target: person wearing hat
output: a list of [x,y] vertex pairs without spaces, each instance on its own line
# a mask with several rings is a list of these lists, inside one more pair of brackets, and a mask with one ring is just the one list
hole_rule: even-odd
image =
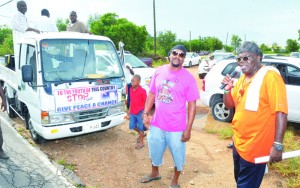
[[210,60],[206,61],[208,65],[208,71],[212,69],[211,68],[216,64],[216,59],[215,61],[214,55],[212,52],[210,55],[209,53],[209,57],[208,55],[209,59]]
[[[195,79],[182,65],[186,55],[186,48],[182,45],[175,45],[168,54],[169,64],[158,67],[151,80],[149,93],[147,98],[143,115],[143,121],[145,125],[149,130],[148,138],[149,155],[152,162],[151,173],[140,179],[141,184],[156,180],[162,179],[158,169],[163,163],[163,157],[166,147],[168,147],[173,157],[174,165],[174,174],[170,186],[174,188],[179,187],[178,180],[184,164],[186,155],[186,142],[190,139],[192,126],[195,117],[196,101],[199,97],[199,94]],[[154,103],[155,101],[155,110],[150,123],[149,113]],[[188,108],[186,108],[186,103],[188,104]]]
[[269,162],[272,163],[282,161],[283,143],[283,139],[287,124],[287,116],[288,112],[286,88],[282,78],[276,68],[269,66],[261,65],[262,53],[258,46],[252,42],[244,42],[237,50],[237,63],[241,68],[243,74],[239,79],[233,88],[233,80],[228,74],[222,81],[226,85],[224,90],[223,100],[227,109],[235,108],[235,114],[232,121],[233,131],[233,137],[234,143],[233,147],[234,175],[238,188],[256,188],[260,187],[266,168],[266,163],[255,164],[255,158],[266,156],[270,156]]

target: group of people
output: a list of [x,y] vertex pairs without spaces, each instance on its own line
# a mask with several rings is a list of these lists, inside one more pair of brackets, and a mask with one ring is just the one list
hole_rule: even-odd
[[[266,170],[266,163],[255,164],[255,158],[270,155],[269,163],[278,162],[282,160],[284,134],[287,124],[287,117],[288,111],[286,89],[283,80],[278,71],[271,67],[261,65],[262,52],[255,43],[245,41],[237,50],[237,66],[240,66],[243,73],[233,88],[234,79],[227,75],[221,82],[226,85],[224,89],[223,101],[227,108],[235,108],[235,114],[232,122],[234,134],[233,137],[233,146],[234,176],[238,188],[259,188]],[[175,188],[179,187],[179,178],[185,162],[186,156],[186,142],[190,140],[192,125],[195,117],[196,101],[200,97],[194,77],[186,70],[182,66],[186,53],[185,47],[181,45],[175,45],[168,54],[169,64],[159,67],[153,76],[150,83],[150,90],[146,99],[144,107],[139,106],[137,111],[131,111],[139,100],[139,104],[143,104],[145,97],[145,92],[138,92],[140,95],[133,94],[130,98],[130,124],[129,128],[136,130],[139,134],[137,149],[144,145],[143,139],[145,135],[144,131],[149,130],[147,138],[148,143],[149,155],[151,162],[151,172],[140,179],[140,183],[146,183],[163,178],[159,172],[159,168],[163,163],[163,155],[167,147],[168,147],[172,155],[174,163],[174,173],[169,188]],[[133,90],[140,77],[135,75],[132,79]],[[155,103],[155,109],[152,118],[149,117],[149,113]]]
[[[27,21],[25,14],[27,11],[27,5],[25,1],[18,1],[17,3],[17,7],[18,11],[13,17],[11,22],[13,30],[23,33],[27,31],[32,31],[37,33],[44,32],[58,32],[58,29],[55,23],[50,18],[50,14],[48,10],[46,9],[42,9],[41,12],[41,17],[37,21],[33,27],[30,27]],[[87,33],[91,34],[91,33],[83,22],[77,20],[77,14],[75,11],[71,11],[69,16],[70,20],[70,22],[67,26],[67,31],[74,32]]]
[[[233,145],[234,177],[238,188],[258,188],[262,181],[266,168],[266,163],[256,164],[254,160],[258,157],[270,155],[270,163],[282,161],[283,143],[284,134],[287,124],[287,117],[288,111],[285,85],[279,73],[275,70],[267,66],[261,65],[262,53],[258,46],[252,42],[244,42],[237,50],[237,66],[240,66],[243,73],[233,88],[234,80],[228,75],[223,79],[222,83],[226,84],[224,91],[223,100],[227,108],[235,108],[235,114],[232,122],[234,135],[233,136]],[[186,156],[186,142],[190,140],[192,127],[194,121],[196,109],[196,101],[200,98],[198,89],[194,78],[182,65],[186,55],[186,48],[182,45],[175,45],[168,54],[169,64],[158,67],[150,82],[148,97],[146,92],[140,85],[141,77],[134,74],[131,80],[130,96],[130,103],[128,113],[130,117],[129,128],[138,132],[139,136],[136,142],[136,149],[140,149],[144,147],[144,143],[145,131],[149,131],[147,136],[149,155],[151,162],[151,172],[139,180],[142,183],[146,183],[163,178],[158,169],[163,163],[163,156],[166,149],[168,147],[172,155],[174,163],[174,173],[171,181],[169,187],[174,188],[179,187],[179,178],[185,162]],[[73,31],[88,32],[84,25],[77,21],[77,17],[76,12],[72,11],[70,15],[71,22],[67,29]],[[25,1],[19,1],[17,6],[19,11],[18,15],[19,21],[26,22],[25,13],[27,9]],[[9,158],[4,153],[2,149],[2,134],[0,128],[0,158],[5,159]],[[1,87],[0,92],[2,103],[1,107],[6,111],[6,105],[3,90]],[[39,30],[20,24],[22,31],[32,31],[39,32]],[[155,103],[155,109],[151,119],[149,113]],[[50,12],[44,11],[46,16]]]

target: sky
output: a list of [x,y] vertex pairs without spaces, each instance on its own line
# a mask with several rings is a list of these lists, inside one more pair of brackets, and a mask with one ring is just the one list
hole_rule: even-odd
[[[176,34],[177,39],[187,40],[210,36],[211,37],[216,37],[226,44],[230,45],[232,35],[238,35],[242,40],[253,41],[260,45],[263,43],[269,45],[276,43],[282,47],[286,46],[287,39],[297,40],[300,27],[300,0],[184,0],[155,0],[156,20],[156,33],[161,32],[170,31]],[[24,0],[27,4],[27,11],[26,16],[31,23],[39,18],[41,9],[46,8],[50,11],[50,16],[54,21],[58,18],[66,19],[69,18],[69,13],[73,10],[77,12],[78,20],[87,23],[88,17],[95,14],[102,15],[106,13],[116,13],[121,18],[125,18],[130,21],[139,26],[145,25],[150,35],[154,36],[153,0]],[[17,11],[16,4],[18,0],[14,0],[6,5],[2,5],[11,0],[0,0],[0,26],[4,24],[10,25],[10,19]]]

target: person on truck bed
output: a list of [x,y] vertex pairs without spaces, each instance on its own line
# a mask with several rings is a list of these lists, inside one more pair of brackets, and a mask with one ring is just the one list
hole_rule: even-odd
[[36,28],[43,32],[58,32],[58,29],[55,23],[56,22],[53,22],[50,18],[50,14],[48,10],[46,9],[42,9],[41,11],[41,15],[40,19],[36,22]]
[[13,30],[21,32],[31,31],[35,32],[39,34],[40,32],[40,31],[34,28],[31,27],[30,28],[25,15],[25,14],[27,11],[27,6],[25,2],[26,1],[18,1],[17,3],[17,7],[18,11],[13,17],[11,22]]
[[70,18],[70,22],[67,27],[67,31],[74,32],[87,33],[91,34],[93,33],[89,32],[88,28],[86,26],[83,22],[77,20],[77,13],[75,11],[71,11],[69,18]]

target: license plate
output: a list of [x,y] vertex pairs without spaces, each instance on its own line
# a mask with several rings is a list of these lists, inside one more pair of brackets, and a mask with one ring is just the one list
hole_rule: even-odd
[[100,124],[92,124],[94,125],[89,125],[88,127],[90,131],[98,130],[101,126]]

